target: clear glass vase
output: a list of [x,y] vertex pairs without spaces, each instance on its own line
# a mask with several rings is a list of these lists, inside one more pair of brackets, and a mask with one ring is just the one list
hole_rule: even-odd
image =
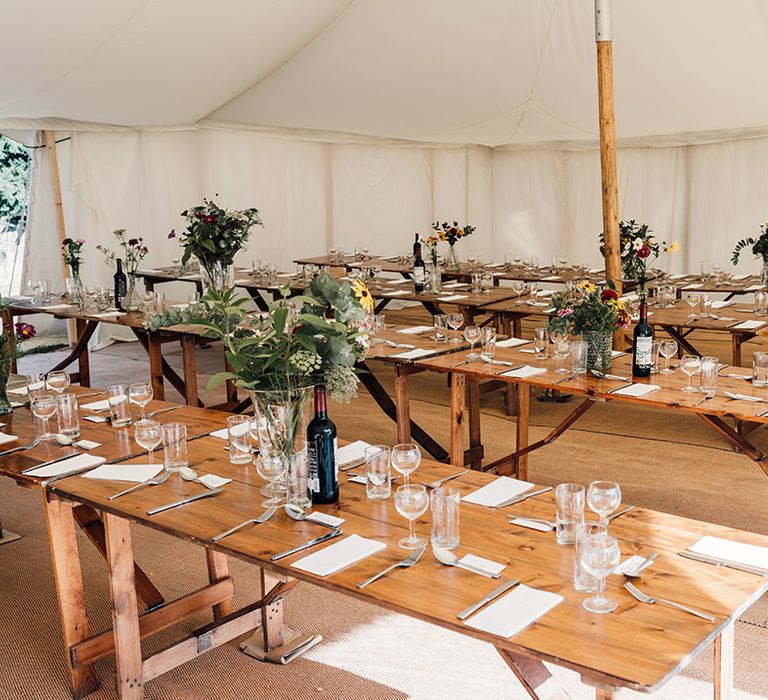
[[613,336],[610,331],[583,331],[582,338],[587,344],[587,368],[597,370],[603,372],[610,370],[612,362],[612,342]]
[[78,310],[83,310],[85,306],[85,297],[84,290],[79,271],[79,268],[71,268],[72,276],[66,281],[67,295],[69,304],[77,307]]
[[442,277],[441,276],[441,271],[438,264],[433,263],[429,273],[429,291],[433,293],[439,293],[441,290]]
[[458,270],[460,266],[458,257],[454,245],[449,244],[448,256],[446,261],[446,265],[447,269],[452,270]]
[[761,278],[760,282],[762,286],[768,286],[768,260],[764,260],[763,265],[761,271]]
[[11,404],[6,392],[11,370],[11,357],[0,357],[0,415],[10,414],[12,410]]
[[136,289],[136,278],[135,274],[129,272],[126,276],[126,293],[122,299],[121,303],[122,307],[125,311],[138,311],[142,304],[142,301]]
[[216,260],[206,263],[201,263],[201,273],[203,289],[204,292],[211,288],[218,293],[222,293],[234,285],[234,270],[232,265],[226,264],[220,260]]

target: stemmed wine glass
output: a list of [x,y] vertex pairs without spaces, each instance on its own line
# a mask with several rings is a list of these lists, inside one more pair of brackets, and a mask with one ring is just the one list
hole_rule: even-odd
[[566,359],[571,352],[573,346],[570,340],[567,336],[554,342],[554,352],[558,365],[555,373],[565,374],[570,371],[564,365]]
[[162,427],[160,423],[154,420],[145,419],[135,424],[135,430],[134,437],[137,444],[148,451],[148,458],[149,464],[153,464],[153,451],[163,442],[163,436]]
[[687,302],[691,308],[691,313],[688,319],[692,321],[699,319],[695,312],[696,306],[700,303],[701,299],[700,294],[689,294],[686,299]]
[[145,407],[153,399],[153,391],[151,383],[148,382],[132,383],[128,390],[130,401],[140,407],[141,416],[140,421],[146,421],[145,411]]
[[621,556],[617,540],[605,533],[601,533],[587,536],[582,542],[580,548],[580,560],[584,569],[597,578],[598,582],[596,595],[583,601],[584,610],[595,613],[609,613],[617,608],[617,603],[605,597],[605,591],[606,579],[621,561]]
[[393,468],[404,476],[405,484],[408,484],[410,475],[419,467],[422,457],[419,447],[415,444],[411,443],[402,443],[394,446],[391,453],[391,460]]
[[466,326],[464,333],[464,339],[471,344],[470,352],[466,358],[468,362],[472,362],[476,360],[478,356],[474,351],[475,343],[480,339],[481,329],[477,326]]
[[511,286],[511,290],[516,296],[515,305],[519,305],[521,295],[526,291],[527,285],[524,280],[513,280]]
[[680,368],[688,377],[688,385],[682,389],[683,391],[690,392],[695,392],[696,390],[692,385],[692,377],[700,372],[701,366],[701,358],[694,355],[684,355],[680,361]]
[[260,454],[255,460],[257,471],[260,476],[269,482],[267,489],[268,498],[261,503],[261,507],[269,507],[279,505],[283,502],[277,488],[277,482],[284,476],[286,469],[285,462],[281,455],[268,455]]
[[55,434],[49,431],[48,426],[48,421],[57,411],[54,397],[49,395],[31,397],[30,404],[30,409],[35,417],[43,421],[43,433],[40,440],[50,440],[55,438]]
[[[447,321],[448,325],[455,333],[461,328],[464,323],[464,318],[463,314],[454,312],[447,315]],[[456,344],[460,342],[460,338],[455,336],[449,342]]]
[[606,481],[594,481],[589,486],[587,492],[587,502],[590,509],[595,513],[600,516],[600,524],[605,528],[608,524],[607,516],[614,512],[619,506],[621,502],[621,488],[617,483]]
[[47,376],[47,387],[58,394],[62,393],[70,386],[70,376],[66,371],[60,370],[58,371],[50,371]]
[[426,544],[426,540],[416,535],[415,528],[415,520],[426,512],[429,505],[429,498],[426,487],[421,484],[406,484],[397,489],[394,496],[395,505],[398,512],[409,521],[409,536],[399,540],[399,547],[409,550],[417,549]]
[[666,359],[665,367],[659,372],[666,374],[673,373],[669,366],[670,359],[677,353],[678,349],[677,341],[673,339],[669,339],[661,342],[659,348],[659,353]]
[[26,380],[27,394],[31,402],[31,400],[37,397],[41,397],[46,395],[46,377],[44,373],[32,373],[26,376]]

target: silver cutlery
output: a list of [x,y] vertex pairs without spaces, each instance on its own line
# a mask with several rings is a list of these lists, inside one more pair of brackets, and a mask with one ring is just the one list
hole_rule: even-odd
[[633,385],[633,381],[626,381],[623,384],[607,392],[609,394],[613,394],[620,391]]
[[426,549],[426,544],[415,550],[405,559],[397,562],[386,568],[380,572],[362,582],[357,584],[357,589],[363,589],[383,576],[397,568],[409,568],[417,563]]
[[511,514],[507,516],[510,520],[525,521],[542,525],[547,527],[549,532],[557,527],[556,522],[545,520],[547,519],[536,518],[521,516],[516,516]]
[[459,561],[458,556],[451,551],[443,548],[433,546],[432,550],[435,557],[441,564],[448,566],[456,567],[470,572],[484,576],[487,578],[498,579],[502,575],[499,573],[493,574],[490,572]]
[[[355,472],[345,471],[346,475],[352,478],[346,483],[359,483],[352,480],[355,478],[361,478],[367,480],[367,474],[359,474]],[[393,483],[399,479],[399,476],[391,476],[390,479],[390,483]]]
[[608,516],[607,521],[609,522],[630,511],[636,507],[634,505],[630,505],[619,511]]
[[445,477],[436,480],[430,483],[424,483],[423,485],[430,489],[438,489],[444,482],[452,480],[464,475],[469,471],[465,469],[455,474]]
[[510,367],[514,367],[515,363],[510,361],[500,360],[495,359],[481,353],[480,358],[481,360],[489,364]]
[[31,442],[25,445],[18,446],[8,449],[4,451],[0,452],[0,458],[7,455],[19,451],[25,451],[33,448],[39,444],[43,437],[39,435],[34,438]]
[[655,552],[649,555],[633,569],[630,571],[625,571],[623,575],[631,578],[639,577],[642,571],[649,567],[658,556]]
[[244,521],[237,525],[211,538],[213,542],[217,542],[225,538],[244,527],[253,524],[260,524],[265,522],[273,516],[277,510],[277,506],[272,506],[266,510],[258,517]]
[[49,466],[59,462],[82,454],[81,452],[75,452],[62,456],[58,457],[37,465],[25,469],[21,471],[21,474],[27,474],[35,471],[41,468]]
[[364,464],[366,459],[362,458],[361,459],[353,460],[345,463],[341,465],[339,465],[338,470],[341,472],[345,472],[355,468]]
[[193,483],[197,483],[209,489],[214,489],[218,487],[214,486],[210,486],[203,481],[199,476],[196,471],[187,466],[188,467],[181,467],[178,473],[182,480],[187,481]]
[[172,472],[170,471],[165,471],[160,475],[152,479],[136,484],[119,492],[108,497],[110,501],[132,492],[146,486],[154,486],[163,484],[171,476]]
[[625,588],[634,598],[643,603],[649,604],[662,603],[674,607],[705,620],[710,622],[714,622],[716,618],[710,614],[682,604],[674,601],[662,598],[649,596],[640,590],[630,582],[628,580],[624,585]]
[[716,396],[717,390],[715,389],[711,389],[700,399],[694,404],[694,408],[699,406],[706,401],[712,399]]
[[287,515],[292,519],[298,521],[308,521],[332,530],[338,529],[338,525],[332,525],[321,520],[317,520],[308,516],[303,508],[291,503],[284,504],[284,509]]
[[631,378],[616,375],[602,372],[594,369],[588,370],[595,376],[601,379],[606,379],[619,381],[626,382],[631,382]]
[[507,372],[515,370],[520,369],[525,365],[521,364],[519,365],[513,365],[497,371],[493,374],[496,376],[503,374]]
[[411,344],[403,343],[397,343],[386,338],[384,341],[386,345],[393,348],[414,349],[417,347]]
[[203,492],[194,496],[184,498],[146,511],[147,515],[153,515],[200,500],[204,498],[216,495],[224,490],[223,488],[216,489]]
[[579,372],[577,371],[569,374],[559,379],[553,383],[554,386],[558,385],[566,381],[569,381],[575,379],[579,376]]
[[297,546],[275,555],[270,558],[270,561],[277,561],[283,558],[314,546],[328,540],[332,539],[341,535],[343,530],[337,529],[331,532]]
[[457,619],[464,620],[481,608],[498,597],[520,583],[519,580],[512,579],[503,583],[478,601],[469,606],[457,614]]
[[682,557],[709,564],[716,566],[720,566],[750,573],[765,577],[768,577],[768,570],[762,568],[736,562],[707,555],[687,551],[677,552]]
[[550,486],[527,492],[513,497],[492,507],[499,508],[515,504],[545,493],[552,491],[553,487]]
[[156,410],[146,414],[146,418],[149,419],[161,414],[179,409],[184,406],[178,405],[173,406],[160,409]]

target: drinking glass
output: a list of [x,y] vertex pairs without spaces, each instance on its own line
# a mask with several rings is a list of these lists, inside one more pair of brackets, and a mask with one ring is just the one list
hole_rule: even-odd
[[587,611],[595,613],[608,613],[616,609],[617,603],[604,596],[606,579],[620,562],[621,556],[617,540],[604,533],[600,533],[585,537],[581,547],[581,563],[585,570],[597,578],[597,591],[596,595],[585,600],[582,605]]
[[188,466],[187,435],[187,425],[179,423],[168,423],[163,426],[164,462],[165,469],[168,471],[177,471],[182,467]]
[[768,294],[761,290],[756,291],[754,296],[755,300],[755,304],[754,309],[755,315],[762,316],[768,314]]
[[527,285],[524,280],[513,280],[511,284],[511,291],[516,295],[516,299],[514,305],[518,305],[521,303],[520,300],[521,295],[526,291]]
[[707,318],[711,317],[712,313],[712,297],[708,294],[704,294],[701,298],[701,318]]
[[47,387],[55,392],[59,394],[64,392],[70,386],[70,376],[66,371],[61,370],[57,371],[52,371],[47,374]]
[[546,359],[548,354],[549,335],[547,329],[543,327],[534,328],[534,339],[533,343],[534,347],[534,356],[538,359]]
[[481,277],[482,277],[480,273],[473,273],[471,276],[471,292],[474,294],[480,293],[482,289],[481,284]]
[[678,352],[678,345],[676,340],[669,339],[661,342],[659,348],[660,353],[665,359],[665,367],[659,372],[666,374],[672,373],[673,371],[669,366],[670,359]]
[[285,461],[281,455],[273,455],[269,456],[260,454],[255,461],[258,474],[264,479],[268,481],[268,487],[267,494],[270,496],[262,502],[261,506],[267,508],[273,506],[280,505],[283,501],[276,487],[276,484],[284,474],[286,466]]
[[435,334],[434,338],[436,342],[447,342],[447,318],[445,314],[435,314],[433,317],[433,323]]
[[404,476],[405,484],[410,484],[409,480],[410,474],[414,472],[420,464],[422,456],[418,445],[411,443],[403,443],[395,445],[392,449],[391,458],[393,468]]
[[107,387],[106,391],[111,417],[112,427],[124,427],[130,424],[132,419],[130,410],[129,388],[125,385],[120,384]]
[[61,394],[55,396],[55,400],[58,425],[58,432],[63,435],[70,438],[78,438],[80,435],[80,427],[78,411],[79,406],[76,394]]
[[480,333],[481,329],[477,326],[466,326],[464,333],[464,339],[471,344],[470,352],[467,356],[467,361],[472,362],[476,360],[478,356],[475,354],[474,349],[475,343],[479,340],[481,335]]
[[481,284],[481,293],[490,293],[490,291],[493,286],[493,274],[489,272],[485,272],[481,274],[480,286]]
[[701,362],[700,357],[693,355],[684,355],[680,361],[680,368],[688,377],[688,385],[682,391],[691,392],[697,391],[692,385],[692,377],[700,372]]
[[[448,325],[455,333],[461,328],[464,323],[464,318],[463,314],[454,312],[447,315],[447,321]],[[456,344],[461,342],[459,337],[455,336],[451,339],[451,343],[456,343]]]
[[571,341],[571,361],[572,363],[571,374],[574,378],[580,375],[585,374],[587,370],[588,348],[588,342],[581,340]]
[[539,270],[540,265],[540,261],[538,256],[532,256],[530,262],[531,267],[534,272],[538,272]]
[[597,590],[597,578],[585,570],[581,562],[581,552],[584,541],[587,537],[605,533],[606,529],[597,521],[586,521],[576,526],[574,545],[574,568],[573,581],[575,590],[586,593],[595,593]]
[[429,505],[429,499],[426,487],[420,484],[405,484],[396,490],[394,498],[397,511],[409,521],[409,536],[399,540],[399,546],[404,549],[411,550],[416,549],[426,544],[426,540],[416,535],[415,528],[415,520],[426,512]]
[[153,399],[153,389],[151,383],[148,382],[132,383],[128,388],[128,394],[131,402],[139,406],[142,421],[146,419],[145,412],[146,405]]
[[430,496],[431,520],[431,546],[446,549],[456,549],[460,543],[460,499],[461,495],[458,489],[441,487],[431,491]]
[[687,302],[691,308],[691,313],[688,319],[692,321],[698,319],[698,316],[695,312],[696,306],[700,303],[701,299],[700,294],[689,294],[686,299]]
[[554,342],[554,353],[558,366],[555,373],[566,374],[570,371],[564,366],[565,360],[571,352],[571,341],[567,338],[559,339]]
[[582,485],[573,483],[562,483],[555,488],[555,496],[557,505],[556,524],[556,540],[558,544],[574,544],[576,525],[584,521],[585,490]]
[[30,400],[30,407],[32,414],[43,422],[43,432],[41,436],[41,440],[50,440],[55,438],[55,433],[50,432],[48,425],[49,420],[57,411],[55,400],[54,396],[38,396]]
[[674,308],[676,300],[677,294],[677,289],[675,285],[668,285],[663,288],[664,301],[666,301],[665,308]]
[[700,389],[705,392],[717,389],[718,371],[719,361],[717,357],[706,356],[708,357],[702,357],[700,362],[701,368]]
[[50,303],[50,281],[46,279],[41,279],[30,283],[34,291],[34,305],[46,305]]
[[251,438],[249,430],[252,417],[245,415],[232,415],[227,418],[228,446],[230,463],[235,464],[243,464],[252,462],[252,449]]
[[111,292],[105,285],[97,285],[96,289],[95,300],[97,311],[102,312],[107,310],[110,306],[112,300],[111,297]]
[[752,380],[753,386],[760,387],[768,386],[768,353],[764,352],[755,352],[753,355],[752,370]]
[[481,356],[485,357],[491,360],[495,359],[496,335],[496,331],[492,326],[487,326],[481,330]]
[[621,503],[621,488],[617,483],[606,481],[594,481],[589,486],[587,492],[587,502],[591,510],[595,513],[600,516],[600,524],[605,528],[608,524],[607,516],[615,511]]
[[383,445],[374,445],[365,448],[366,497],[371,500],[385,500],[391,495],[390,464],[390,447]]
[[34,398],[44,396],[47,394],[46,387],[46,378],[44,373],[32,373],[27,375],[26,376],[26,384],[28,396],[30,401]]
[[651,373],[656,375],[659,371],[659,363],[660,349],[661,341],[652,341],[651,350]]
[[153,451],[163,442],[163,432],[161,424],[154,420],[145,420],[136,423],[135,427],[134,438],[137,444],[148,451],[148,460],[149,464],[153,464]]

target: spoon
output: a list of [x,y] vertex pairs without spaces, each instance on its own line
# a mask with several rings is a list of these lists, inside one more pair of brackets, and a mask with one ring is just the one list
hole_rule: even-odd
[[492,574],[483,570],[475,568],[469,565],[459,562],[457,556],[449,550],[433,546],[432,550],[435,557],[439,562],[447,566],[453,566],[490,578],[496,579],[500,578],[501,574]]
[[219,487],[216,486],[210,486],[200,479],[196,471],[188,467],[181,467],[179,470],[179,474],[183,480],[200,484],[211,490]]
[[609,379],[626,382],[631,380],[627,377],[623,377],[616,375],[605,373],[594,369],[590,369],[590,372],[595,376],[602,379]]
[[285,511],[291,519],[298,521],[309,521],[335,531],[338,527],[324,522],[320,520],[316,520],[307,516],[305,510],[295,504],[287,503],[284,507]]
[[63,446],[67,446],[73,444],[74,440],[73,438],[67,436],[57,432],[56,436],[56,440],[59,444]]

